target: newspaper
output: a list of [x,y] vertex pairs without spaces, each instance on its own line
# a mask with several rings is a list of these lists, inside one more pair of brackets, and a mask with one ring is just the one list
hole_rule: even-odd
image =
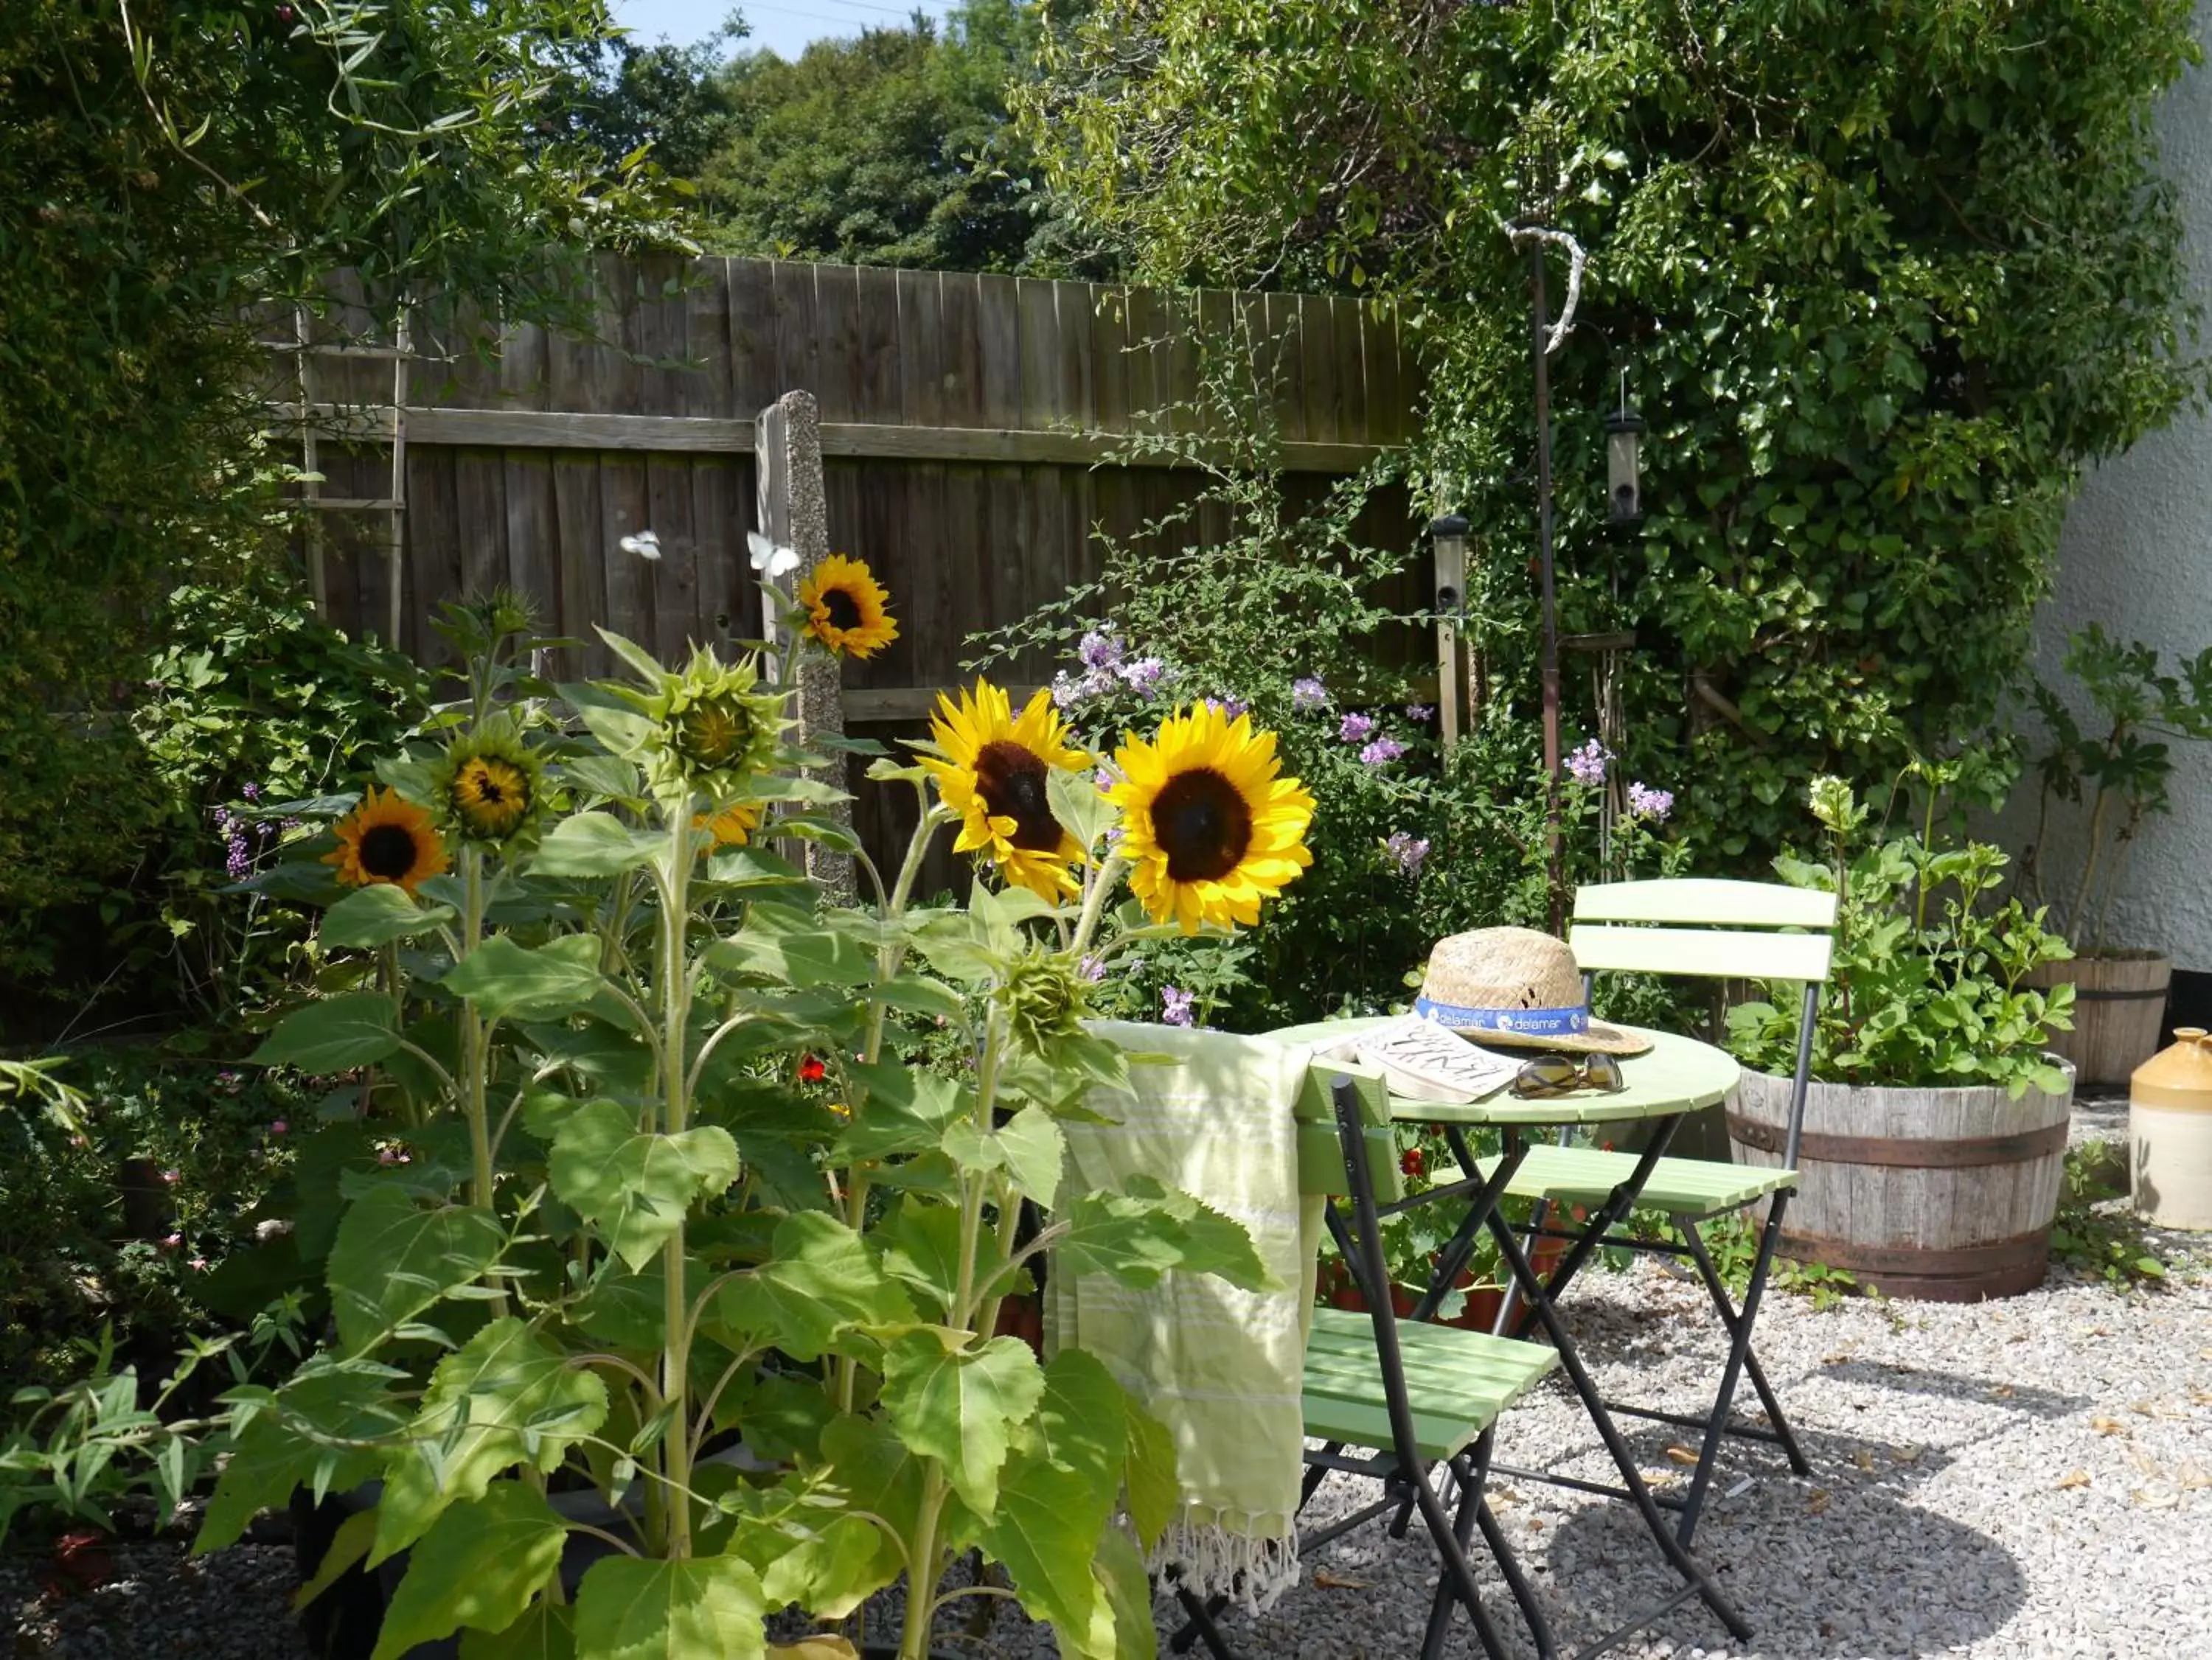
[[1394,1092],[1409,1099],[1441,1102],[1468,1102],[1495,1093],[1510,1083],[1520,1069],[1523,1059],[1482,1048],[1444,1027],[1418,1015],[1407,1015],[1349,1035],[1316,1049],[1317,1056],[1342,1055],[1382,1070]]

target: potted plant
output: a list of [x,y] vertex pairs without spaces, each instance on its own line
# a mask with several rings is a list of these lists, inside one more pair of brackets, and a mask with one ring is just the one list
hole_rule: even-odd
[[[2062,1177],[2072,1092],[2070,1068],[2046,1049],[2048,1033],[2067,1028],[2072,990],[2031,985],[2035,969],[2068,956],[2068,946],[2015,896],[1998,904],[2008,856],[1989,844],[1937,845],[1935,799],[1957,770],[1920,763],[1907,772],[1927,790],[1926,814],[1917,834],[1867,834],[1869,814],[1840,779],[1815,779],[1809,803],[1829,842],[1825,862],[1778,858],[1775,869],[1790,884],[1839,894],[1832,972],[1819,1004],[1796,1190],[1780,1247],[1786,1255],[1838,1268],[1895,1295],[1959,1300],[2013,1293],[2042,1281]],[[1727,1111],[1738,1160],[1775,1166],[1784,1158],[1801,1004],[1795,995],[1739,1005],[1729,1012],[1730,1047],[1748,1069]]]
[[[1167,1268],[1267,1281],[1244,1231],[1186,1195],[1134,1180],[1121,1192],[1062,1192],[1062,1119],[1126,1073],[1121,1052],[1084,1031],[1088,959],[1103,963],[1152,930],[1223,930],[1297,875],[1311,797],[1274,774],[1269,737],[1200,711],[1124,745],[1110,799],[1042,701],[1016,715],[988,684],[946,706],[918,766],[880,755],[871,772],[917,791],[921,821],[900,870],[887,878],[821,805],[836,799],[787,718],[797,641],[839,642],[794,610],[781,663],[697,655],[678,672],[611,636],[629,681],[553,689],[530,680],[526,618],[495,602],[459,621],[472,650],[470,686],[434,743],[382,766],[384,785],[338,818],[325,859],[284,877],[322,901],[320,995],[276,1023],[255,1058],[322,1074],[378,1069],[304,1190],[295,1257],[331,1311],[332,1335],[282,1386],[231,1390],[229,1455],[195,1548],[217,1548],[296,1489],[360,1495],[317,1563],[310,1598],[354,1569],[399,1572],[380,1610],[377,1660],[461,1638],[464,1653],[854,1655],[838,1626],[896,1579],[908,1585],[900,1660],[927,1654],[933,1615],[954,1596],[1012,1595],[1084,1657],[1152,1652],[1146,1556],[1174,1510],[1173,1443],[1095,1357],[992,1335],[1036,1252],[1054,1245],[1070,1270],[1148,1282]],[[1151,803],[1214,787],[1216,760],[1261,790],[1230,888],[1182,880],[1162,844],[1180,832]],[[966,906],[912,903],[928,842],[954,824],[981,868]],[[826,842],[858,861],[869,901],[838,906],[767,845]],[[971,1550],[999,1566],[1000,1584],[945,1589],[950,1563]],[[766,1635],[776,1615],[823,1627],[782,1649]],[[1034,1239],[1019,1232],[1025,1199],[1049,1219]]]
[[[2040,781],[2035,832],[2021,858],[2021,885],[2038,904],[2048,900],[2075,954],[2063,965],[2038,972],[2037,984],[2072,984],[2077,998],[2075,1028],[2054,1039],[2053,1049],[2075,1062],[2082,1084],[2120,1084],[2157,1049],[2172,973],[2171,957],[2154,944],[2116,945],[2112,934],[2112,905],[2144,819],[2170,812],[2171,741],[2212,737],[2212,646],[2180,664],[2179,677],[2162,671],[2156,649],[2138,641],[2122,645],[2095,624],[2070,636],[2063,668],[2081,684],[2094,719],[2087,730],[2067,700],[2039,684],[2033,695],[2051,746],[2037,765]],[[2050,839],[2054,800],[2079,816],[2078,838],[2066,842],[2063,864]]]

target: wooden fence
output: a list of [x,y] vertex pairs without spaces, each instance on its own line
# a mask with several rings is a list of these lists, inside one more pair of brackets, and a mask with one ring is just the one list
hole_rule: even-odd
[[[1127,452],[1138,434],[1187,429],[1209,352],[1241,365],[1266,390],[1286,469],[1322,484],[1410,436],[1414,375],[1389,312],[1351,299],[1216,292],[1186,295],[1091,284],[781,262],[708,259],[603,261],[596,338],[572,338],[525,326],[502,335],[488,361],[416,341],[395,402],[392,337],[358,308],[342,306],[301,331],[319,343],[285,402],[308,408],[325,499],[348,505],[319,515],[322,582],[331,617],[350,630],[389,633],[426,659],[441,654],[427,621],[441,601],[504,582],[536,597],[549,630],[590,640],[601,623],[674,660],[690,642],[760,632],[745,532],[758,523],[753,458],[756,415],[786,391],[808,390],[818,402],[831,547],[867,559],[892,592],[902,639],[872,662],[848,665],[843,700],[849,727],[911,728],[939,688],[957,680],[966,637],[1017,620],[1100,570],[1103,535],[1126,538],[1192,495],[1194,479],[1162,455]],[[1409,534],[1402,504],[1381,500],[1370,532],[1393,542]],[[876,844],[896,833],[863,803],[862,831]],[[621,548],[649,529],[660,556],[647,561]],[[606,667],[596,643],[568,669]],[[1018,663],[1013,678],[1042,679],[1048,664]]]

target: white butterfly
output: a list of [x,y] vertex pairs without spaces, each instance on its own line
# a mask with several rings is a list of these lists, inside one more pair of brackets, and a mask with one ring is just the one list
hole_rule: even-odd
[[752,569],[773,580],[794,570],[799,563],[799,555],[794,548],[776,542],[757,531],[747,531],[747,537]]
[[618,544],[622,550],[650,561],[658,560],[662,554],[657,533],[648,528],[635,534],[620,538]]

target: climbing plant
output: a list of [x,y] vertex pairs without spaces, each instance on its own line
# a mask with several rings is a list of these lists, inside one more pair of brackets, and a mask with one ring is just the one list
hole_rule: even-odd
[[[1577,5],[1347,4],[1346,0],[1104,0],[1048,36],[1048,76],[1024,106],[1051,180],[1152,279],[1330,288],[1396,295],[1420,352],[1429,416],[1418,477],[1430,506],[1469,515],[1492,626],[1480,642],[1500,686],[1526,705],[1534,675],[1530,258],[1505,230],[1534,219],[1569,232],[1588,252],[1577,325],[1553,359],[1561,622],[1566,632],[1636,631],[1626,687],[1632,766],[1686,782],[1685,830],[1705,853],[1753,868],[1786,836],[1808,779],[1838,772],[1872,781],[1983,723],[2025,658],[2028,613],[2048,584],[2061,517],[2080,469],[2130,444],[2203,389],[2172,192],[2156,171],[2155,100],[2199,52],[2186,0],[1597,0]],[[1607,533],[1601,421],[1625,392],[1646,416],[1644,521],[1629,537]],[[1557,312],[1566,275],[1553,250],[1548,299]]]

